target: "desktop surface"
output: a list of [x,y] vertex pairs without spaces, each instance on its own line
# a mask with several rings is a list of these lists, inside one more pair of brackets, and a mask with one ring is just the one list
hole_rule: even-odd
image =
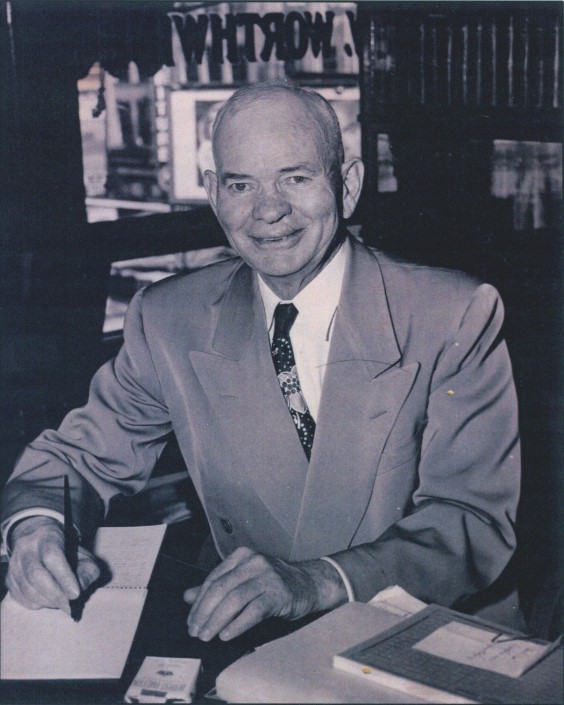
[[[0,702],[9,705],[95,705],[123,703],[126,691],[146,656],[158,656],[202,659],[202,666],[193,703],[211,703],[205,696],[214,686],[217,675],[225,668],[250,650],[273,639],[287,634],[312,621],[313,617],[292,622],[272,618],[229,643],[216,639],[206,643],[189,636],[186,623],[190,607],[183,602],[183,593],[186,588],[200,584],[207,574],[188,561],[190,553],[187,543],[190,539],[189,520],[168,527],[152,576],[143,612],[122,677],[118,680],[2,681]],[[3,586],[7,564],[1,564],[0,578]],[[6,591],[2,586],[2,598]]]

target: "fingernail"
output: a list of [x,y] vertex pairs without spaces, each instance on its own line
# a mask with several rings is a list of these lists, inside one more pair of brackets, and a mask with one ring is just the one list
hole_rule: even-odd
[[190,626],[189,628],[189,632],[190,636],[194,637],[198,637],[199,631],[198,627],[196,626]]
[[78,588],[74,587],[70,587],[68,591],[70,599],[77,599],[80,595],[80,591]]
[[83,590],[87,588],[99,577],[91,574],[86,574],[79,577],[79,581],[81,586]]
[[206,630],[204,630],[199,636],[199,638],[203,641],[208,641],[210,638],[210,633]]

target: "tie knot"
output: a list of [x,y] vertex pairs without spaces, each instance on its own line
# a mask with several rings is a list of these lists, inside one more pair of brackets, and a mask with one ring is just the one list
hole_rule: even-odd
[[291,303],[284,304],[279,302],[274,313],[274,320],[275,324],[274,333],[274,339],[281,337],[288,337],[292,326],[298,314],[297,308]]

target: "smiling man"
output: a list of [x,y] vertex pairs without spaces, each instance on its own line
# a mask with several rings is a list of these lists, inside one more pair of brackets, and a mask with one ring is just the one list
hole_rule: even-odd
[[[130,304],[121,353],[94,376],[87,406],[68,415],[57,432],[46,431],[26,449],[4,493],[4,530],[12,550],[7,583],[15,598],[29,607],[52,606],[64,609],[80,589],[64,559],[60,521],[62,475],[70,474],[77,522],[84,537],[92,531],[113,494],[137,492],[144,486],[171,430],[175,432],[189,471],[204,506],[218,554],[218,564],[201,587],[186,590],[185,598],[192,606],[187,626],[193,637],[231,639],[268,616],[294,619],[353,599],[366,600],[388,585],[398,584],[421,599],[450,605],[489,586],[502,572],[515,548],[514,524],[519,487],[517,411],[509,360],[500,332],[504,310],[495,289],[457,272],[440,271],[395,261],[352,239],[342,225],[357,205],[364,167],[357,157],[345,163],[338,122],[330,106],[315,94],[288,84],[259,84],[238,90],[217,115],[213,139],[216,170],[204,174],[209,200],[238,258],[158,283],[140,292]],[[97,577],[96,561],[83,548],[78,573],[82,589]]]
[[[341,207],[346,218],[353,213],[362,183],[363,167],[358,157],[343,165],[343,152],[338,125],[328,106],[315,94],[265,93],[260,98],[256,88],[240,94],[219,114],[214,137],[214,152],[217,173],[209,171],[204,176],[209,200],[232,246],[280,298],[290,300],[316,276],[335,252],[341,241],[338,232]],[[343,185],[345,197],[340,204]]]

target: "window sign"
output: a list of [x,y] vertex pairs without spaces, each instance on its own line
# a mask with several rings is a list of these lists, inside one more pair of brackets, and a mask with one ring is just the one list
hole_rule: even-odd
[[96,65],[87,77],[79,82],[79,88],[87,214],[89,222],[190,207],[205,200],[202,174],[211,164],[210,130],[217,107],[239,86],[264,80],[290,78],[300,84],[313,86],[333,104],[341,121],[345,146],[360,156],[360,125],[358,121],[358,32],[356,22],[356,4],[348,2],[314,2],[214,3],[207,6],[179,2],[172,11],[162,10],[169,25],[173,66],[163,66],[155,75],[145,76],[134,62],[118,78]]

